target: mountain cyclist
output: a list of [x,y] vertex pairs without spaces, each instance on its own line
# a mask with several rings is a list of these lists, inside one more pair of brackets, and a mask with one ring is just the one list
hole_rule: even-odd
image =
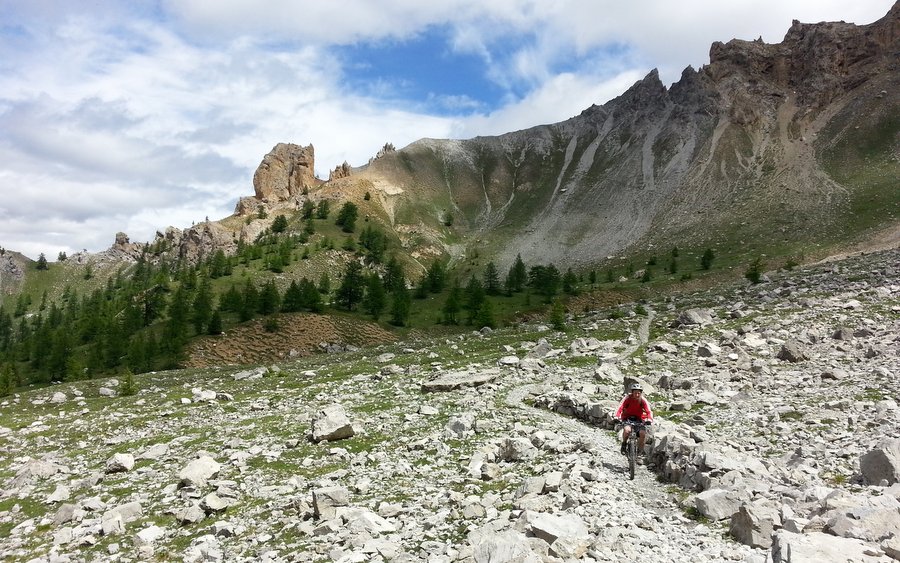
[[[631,434],[635,422],[641,422],[645,425],[652,425],[653,415],[649,402],[642,396],[643,390],[642,385],[636,382],[630,385],[629,392],[622,400],[613,417],[623,423],[623,435],[620,452],[625,455],[628,440]],[[646,428],[640,427],[638,451],[643,452],[646,436]]]

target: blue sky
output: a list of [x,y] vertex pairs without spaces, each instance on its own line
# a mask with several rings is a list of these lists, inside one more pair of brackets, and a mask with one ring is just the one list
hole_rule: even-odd
[[0,0],[0,191],[0,245],[35,258],[42,252],[54,260],[59,251],[101,250],[110,246],[117,231],[126,231],[134,242],[151,240],[157,230],[230,215],[238,198],[253,194],[252,174],[264,155],[279,141],[314,145],[319,176],[346,160],[354,167],[365,163],[387,141],[400,148],[422,137],[459,138],[496,134],[563,120],[618,95],[655,67],[667,85],[677,80],[685,66],[707,64],[710,43],[735,38],[780,42],[794,18],[806,22],[842,20],[865,24],[883,16],[893,3],[889,0],[770,0],[614,2],[610,0],[453,0],[436,3],[406,0],[287,1],[283,0]]

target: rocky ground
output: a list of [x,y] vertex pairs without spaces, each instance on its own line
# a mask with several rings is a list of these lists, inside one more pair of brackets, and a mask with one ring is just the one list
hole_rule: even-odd
[[[900,393],[900,252],[895,250],[770,276],[764,283],[597,311],[570,319],[566,334],[535,325],[307,358],[262,368],[207,368],[138,376],[136,395],[122,395],[119,381],[87,381],[19,393],[0,404],[0,559],[7,561],[622,561],[890,561],[900,559],[900,414],[896,402]],[[636,479],[629,482],[608,414],[631,379],[644,381],[657,414],[654,435]]]

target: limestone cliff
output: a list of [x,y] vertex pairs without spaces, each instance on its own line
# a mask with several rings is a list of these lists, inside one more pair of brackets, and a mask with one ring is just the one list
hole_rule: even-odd
[[[899,221],[900,201],[895,179],[900,176],[900,64],[900,8],[898,3],[885,17],[865,27],[843,22],[804,24],[795,21],[780,44],[737,40],[711,45],[709,65],[685,69],[680,80],[667,89],[654,70],[620,96],[566,121],[497,136],[462,140],[423,139],[354,171],[354,178],[371,182],[382,195],[400,232],[414,221],[448,233],[443,251],[476,266],[490,260],[508,266],[519,253],[526,263],[549,262],[586,268],[609,256],[646,252],[675,245],[722,245],[759,253],[749,245],[839,245],[854,237],[865,236],[864,225],[884,227]],[[444,229],[448,217],[452,217],[452,229]]]
[[312,144],[305,147],[294,144],[279,143],[266,155],[254,174],[253,183],[256,198],[262,201],[273,203],[292,200],[302,195],[304,191],[315,186],[319,183],[315,178],[314,167],[315,163],[314,148]]

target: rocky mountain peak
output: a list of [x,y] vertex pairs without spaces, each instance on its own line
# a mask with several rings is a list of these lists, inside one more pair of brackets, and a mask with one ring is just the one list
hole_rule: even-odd
[[887,67],[896,67],[895,53],[900,41],[900,12],[897,3],[884,18],[867,26],[858,26],[851,23],[839,22],[802,23],[795,20],[780,44],[766,44],[760,40],[750,41],[734,39],[726,43],[714,42],[710,50],[710,63],[707,70],[714,80],[720,81],[732,76],[739,76],[753,84],[765,84],[776,89],[796,91],[800,104],[820,107],[842,93],[852,89]]
[[348,162],[344,161],[341,165],[336,166],[335,169],[330,172],[329,177],[329,181],[337,179],[350,177],[352,171],[351,167]]
[[315,163],[314,148],[312,144],[305,147],[289,143],[278,143],[264,158],[254,174],[253,182],[256,199],[271,203],[287,201],[294,199],[303,193],[304,189],[317,185],[314,170]]
[[620,111],[632,112],[636,115],[652,113],[665,106],[668,100],[668,92],[659,77],[658,70],[654,68],[642,79],[638,81],[611,103]]

